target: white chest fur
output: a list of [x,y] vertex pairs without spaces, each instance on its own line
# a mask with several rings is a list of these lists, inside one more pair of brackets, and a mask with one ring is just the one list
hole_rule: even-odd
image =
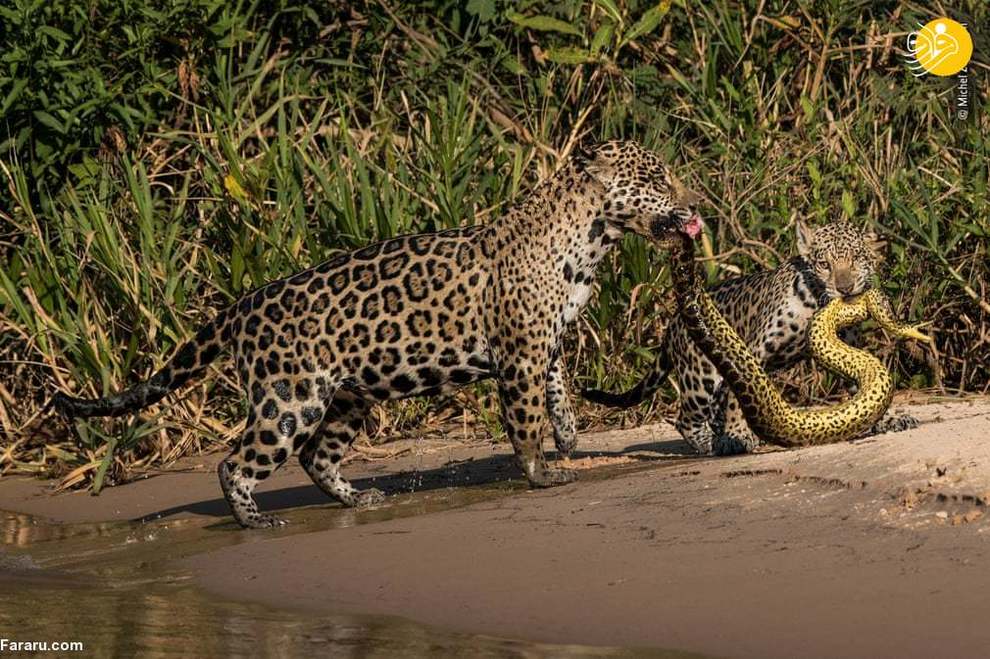
[[585,242],[584,231],[578,241],[579,245],[572,250],[565,264],[563,272],[567,294],[563,309],[562,320],[564,325],[573,322],[590,299],[594,285],[596,268],[601,260],[621,237],[622,233],[619,229],[606,225],[596,231],[592,228],[589,242]]
[[565,323],[570,323],[575,319],[586,304],[590,298],[593,286],[593,282],[572,285],[570,294],[565,304],[563,315]]

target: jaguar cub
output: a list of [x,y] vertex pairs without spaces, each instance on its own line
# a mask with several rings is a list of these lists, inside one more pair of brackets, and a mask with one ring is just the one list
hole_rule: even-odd
[[571,470],[549,468],[541,444],[551,427],[558,450],[566,454],[575,445],[575,426],[559,357],[561,336],[591,296],[597,265],[626,231],[657,239],[679,231],[696,236],[701,221],[691,208],[692,196],[677,182],[659,156],[631,142],[610,142],[574,159],[493,224],[395,238],[341,255],[308,270],[261,287],[220,312],[147,381],[112,397],[88,400],[57,394],[52,404],[66,416],[108,416],[129,413],[156,402],[200,374],[224,350],[232,352],[251,408],[240,444],[218,467],[221,486],[236,520],[245,527],[269,527],[283,523],[272,515],[260,513],[252,491],[295,453],[314,482],[329,495],[350,506],[373,504],[384,497],[378,490],[357,491],[340,473],[340,462],[375,402],[442,392],[489,377],[498,380],[504,426],[519,463],[532,486],[547,487],[574,480]]
[[[798,255],[775,269],[728,280],[711,289],[712,297],[722,314],[761,361],[768,373],[787,368],[808,357],[807,333],[813,314],[831,299],[852,297],[869,289],[880,261],[875,238],[842,221],[813,229],[798,220],[796,230]],[[648,374],[630,390],[617,394],[596,390],[584,390],[581,395],[590,401],[613,407],[627,407],[640,403],[653,395],[671,371],[677,377],[681,403],[675,426],[687,442],[701,454],[732,454],[751,450],[760,442],[749,429],[735,400],[712,364],[691,341],[681,320],[674,317],[667,329],[655,361]],[[875,425],[871,433],[901,430],[917,426],[917,420],[907,416],[887,416]]]

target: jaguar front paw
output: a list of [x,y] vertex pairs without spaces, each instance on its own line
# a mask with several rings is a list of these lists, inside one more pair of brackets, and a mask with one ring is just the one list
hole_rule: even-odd
[[726,456],[743,454],[752,452],[758,443],[753,437],[730,434],[723,434],[713,438],[712,449],[712,455],[719,456]]
[[376,488],[369,488],[355,493],[353,506],[357,508],[368,508],[383,503],[387,496],[380,490]]
[[547,488],[574,482],[577,478],[576,470],[563,468],[547,468],[541,472],[530,477],[529,481],[532,487],[537,488]]

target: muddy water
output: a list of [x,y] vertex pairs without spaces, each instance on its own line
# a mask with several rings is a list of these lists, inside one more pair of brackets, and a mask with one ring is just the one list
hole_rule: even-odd
[[695,655],[673,652],[541,645],[520,641],[455,633],[392,617],[348,615],[317,616],[222,600],[200,591],[174,564],[178,559],[234,544],[263,541],[269,538],[437,512],[508,495],[523,487],[513,482],[394,496],[380,509],[356,511],[328,505],[284,512],[290,526],[269,532],[244,532],[228,521],[197,518],[134,523],[59,524],[20,514],[0,512],[0,637],[15,641],[81,641],[85,651],[74,656],[259,656],[295,656],[300,655],[382,657],[405,656],[635,656],[686,657]]

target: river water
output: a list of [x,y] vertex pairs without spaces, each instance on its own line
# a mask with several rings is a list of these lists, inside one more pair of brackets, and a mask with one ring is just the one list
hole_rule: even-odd
[[[265,541],[266,532],[244,532],[229,521],[199,518],[130,522],[62,524],[22,514],[0,511],[0,642],[82,642],[83,652],[47,653],[39,656],[155,657],[274,656],[395,657],[399,656],[504,657],[585,656],[651,656],[677,658],[697,656],[674,651],[644,650],[548,645],[441,630],[398,617],[350,615],[316,615],[221,599],[196,587],[190,576],[175,565],[182,558],[238,543]],[[481,487],[457,488],[397,495],[392,503],[377,510],[356,511],[329,505],[288,511],[289,526],[277,533],[281,536],[434,512],[508,495],[523,487],[518,483],[505,482]]]

